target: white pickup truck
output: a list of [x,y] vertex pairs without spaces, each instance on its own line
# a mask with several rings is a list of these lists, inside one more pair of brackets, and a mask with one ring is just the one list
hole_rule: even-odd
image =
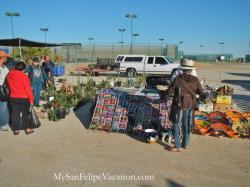
[[138,74],[145,74],[143,73],[150,75],[170,75],[172,71],[173,70],[179,67],[179,64],[173,62],[164,56],[156,56],[136,55],[118,55],[115,61],[115,62],[119,68],[120,73],[126,73],[128,77],[135,77],[137,73]]

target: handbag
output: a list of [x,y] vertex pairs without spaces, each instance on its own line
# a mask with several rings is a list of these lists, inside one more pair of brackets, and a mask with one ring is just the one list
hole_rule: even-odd
[[4,85],[0,85],[0,100],[3,101],[7,101],[9,97],[9,90],[8,85],[6,79],[3,84]]
[[34,129],[35,128],[39,128],[41,125],[40,121],[36,114],[33,106],[30,106],[30,128]]

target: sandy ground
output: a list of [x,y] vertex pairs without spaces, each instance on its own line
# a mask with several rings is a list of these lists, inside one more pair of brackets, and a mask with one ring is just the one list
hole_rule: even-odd
[[[250,182],[250,143],[249,139],[240,139],[218,138],[195,135],[191,136],[191,145],[188,150],[183,150],[182,153],[172,153],[165,150],[163,144],[148,144],[125,134],[108,133],[96,131],[90,131],[85,128],[83,124],[88,122],[87,118],[89,110],[82,108],[76,114],[72,113],[65,119],[58,122],[50,122],[46,120],[42,120],[42,127],[36,130],[35,134],[29,135],[28,136],[23,133],[18,136],[13,136],[11,132],[0,132],[0,187],[21,187],[74,186],[78,187],[83,186],[136,186],[140,187],[177,186],[249,186]],[[228,65],[199,64],[200,71],[200,77],[205,77],[213,84],[227,83],[235,88],[236,100],[240,103],[243,110],[249,108],[249,74],[250,66]],[[115,175],[153,176],[154,180],[133,180],[107,181],[103,177],[95,182],[88,180],[70,180],[60,181],[56,180],[55,174],[81,175],[86,177],[89,173],[93,176],[106,174]]]

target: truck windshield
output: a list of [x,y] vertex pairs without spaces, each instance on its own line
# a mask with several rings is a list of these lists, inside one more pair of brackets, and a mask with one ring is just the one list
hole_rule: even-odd
[[170,64],[174,63],[174,61],[166,57],[165,57]]
[[161,57],[156,57],[155,60],[155,64],[167,64],[167,62],[165,58]]

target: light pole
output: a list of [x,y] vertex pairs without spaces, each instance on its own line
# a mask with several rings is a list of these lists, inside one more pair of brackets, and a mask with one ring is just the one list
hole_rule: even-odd
[[250,56],[250,42],[248,43],[249,45],[248,53]]
[[124,43],[124,39],[123,35],[126,30],[125,28],[119,28],[118,31],[121,32],[121,43]]
[[133,19],[137,18],[138,16],[135,14],[126,14],[125,17],[130,19],[130,25],[131,23],[130,27],[131,31],[131,35],[130,50],[131,55],[133,52]]
[[11,23],[12,36],[14,39],[14,30],[13,21],[13,17],[18,17],[21,15],[17,12],[6,12],[5,15],[9,17],[10,17]]
[[119,42],[117,43],[121,44],[121,51],[123,54],[123,48],[124,42]]
[[92,45],[92,47],[91,59],[91,63],[93,63],[94,51],[94,43],[93,46],[92,43],[92,41],[96,38],[91,37],[89,38],[88,39],[90,43],[90,46]]
[[123,52],[124,38],[124,32],[127,30],[124,28],[119,28],[118,31],[121,32],[121,41],[119,43],[121,44],[122,48],[122,52]]
[[204,50],[203,52],[204,46],[205,45],[200,45],[201,51],[202,56],[203,54]]
[[179,43],[179,57],[181,57],[180,52],[181,54],[181,50],[182,44],[185,42],[181,41]]
[[220,42],[219,45],[221,45],[221,53],[223,56],[224,50],[224,42]]
[[43,41],[45,41],[45,45],[47,48],[47,34],[46,34],[49,30],[50,29],[44,27],[39,29],[43,32],[44,32],[45,36],[45,40]]
[[134,40],[133,44],[134,46],[136,42],[134,41],[136,41],[136,37],[139,37],[141,35],[137,33],[135,33],[133,34]]
[[163,43],[165,39],[164,38],[160,38],[159,41],[161,41],[161,55],[163,55]]

